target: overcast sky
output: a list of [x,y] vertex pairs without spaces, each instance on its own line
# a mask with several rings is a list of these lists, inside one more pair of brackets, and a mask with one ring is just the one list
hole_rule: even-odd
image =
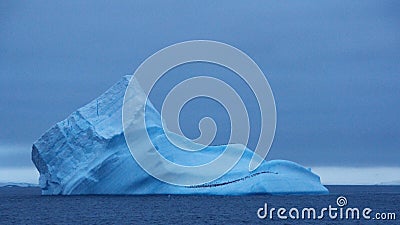
[[[206,1],[176,1],[144,2],[131,1],[114,3],[102,1],[0,1],[0,168],[11,168],[31,167],[30,156],[30,146],[47,129],[99,95],[126,74],[132,74],[139,64],[156,51],[174,43],[196,39],[208,39],[224,42],[239,48],[253,58],[267,76],[275,96],[278,120],[275,140],[267,159],[288,159],[307,166],[361,167],[400,167],[400,1],[300,1],[287,2],[274,1],[267,4],[263,1],[240,2]],[[210,109],[209,113],[222,120],[220,130],[226,130],[223,114],[216,103],[199,100],[183,111],[183,130],[190,137],[196,137],[198,119],[207,114],[203,109]],[[196,67],[200,72],[226,77],[229,73],[220,68],[198,65],[189,65],[170,72],[183,75],[178,79],[167,79],[158,91],[159,97],[184,76],[197,75]],[[257,137],[257,113],[254,113],[252,137],[249,147],[253,147]],[[246,87],[238,88],[247,98],[249,107],[254,106],[251,95],[247,96]],[[224,142],[226,132],[218,133],[216,144]],[[152,101],[159,107],[160,101],[156,95]],[[226,78],[235,85],[241,85],[232,78]],[[212,105],[195,110],[200,105]],[[399,175],[392,180],[400,179]]]

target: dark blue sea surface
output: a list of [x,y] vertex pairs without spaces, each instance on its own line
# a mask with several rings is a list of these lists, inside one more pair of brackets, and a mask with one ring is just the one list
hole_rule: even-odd
[[[330,195],[306,195],[276,196],[264,195],[242,196],[182,196],[176,195],[130,196],[40,196],[40,189],[36,188],[4,187],[0,188],[0,224],[400,224],[400,186],[327,186],[330,191]],[[260,219],[257,215],[258,209],[264,207],[266,202],[268,206],[268,211],[273,207],[277,209],[282,207],[287,209],[296,208],[300,211],[304,208],[314,207],[319,215],[322,208],[331,206],[344,209],[357,207],[361,211],[367,207],[372,208],[371,219],[367,220],[360,215],[360,219],[342,218],[331,219],[326,211],[323,219],[301,219],[291,219],[286,211],[287,219],[279,219],[275,211],[271,220],[268,213],[266,219]],[[337,206],[337,199],[341,196],[346,198],[347,204],[342,207]],[[385,214],[386,220],[376,220],[376,213]],[[394,212],[396,219],[387,217],[393,217]]]

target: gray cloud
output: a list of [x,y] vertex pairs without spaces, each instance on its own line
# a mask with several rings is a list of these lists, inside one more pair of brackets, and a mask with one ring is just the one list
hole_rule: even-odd
[[[284,158],[308,165],[378,165],[399,166],[400,151],[399,92],[400,26],[400,5],[397,1],[329,2],[319,3],[313,2],[291,3],[275,2],[269,5],[262,1],[249,3],[213,2],[126,2],[116,5],[101,1],[69,2],[48,2],[40,4],[29,2],[1,2],[0,11],[0,144],[23,144],[28,146],[52,125],[100,94],[125,74],[131,74],[140,63],[157,50],[177,42],[193,39],[210,39],[228,43],[244,51],[258,63],[268,78],[276,98],[278,114],[277,134],[269,158]],[[30,164],[25,160],[19,161],[20,156],[30,154],[30,148],[24,148],[15,153],[1,153],[0,165],[12,165]],[[196,130],[187,129],[188,136],[195,135]],[[190,114],[194,109],[186,109]]]

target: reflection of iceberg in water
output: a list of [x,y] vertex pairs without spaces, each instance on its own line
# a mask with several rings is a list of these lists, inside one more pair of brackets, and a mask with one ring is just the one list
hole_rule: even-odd
[[[126,144],[123,132],[121,119],[123,99],[130,77],[126,75],[124,78],[95,100],[73,113],[66,119],[56,124],[34,143],[32,151],[32,159],[40,173],[39,181],[43,194],[185,194],[236,195],[268,193],[275,194],[321,194],[329,192],[320,182],[319,177],[307,169],[293,162],[281,160],[266,161],[256,170],[249,172],[248,167],[253,152],[247,149],[238,163],[234,168],[222,177],[212,182],[201,185],[187,187],[171,185],[160,181],[147,174],[134,160]],[[150,136],[158,151],[166,158],[174,162],[189,165],[198,165],[214,159],[224,151],[224,146],[211,146],[197,153],[200,157],[178,150],[168,142],[161,127],[160,115],[150,102],[146,112],[146,119]]]

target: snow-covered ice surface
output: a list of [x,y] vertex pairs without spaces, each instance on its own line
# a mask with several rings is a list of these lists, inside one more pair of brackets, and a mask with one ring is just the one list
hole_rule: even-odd
[[[177,186],[165,183],[149,175],[136,163],[129,150],[126,143],[122,126],[122,107],[125,91],[131,77],[126,76],[99,97],[73,113],[69,117],[53,126],[34,143],[32,149],[32,160],[40,173],[39,184],[42,189],[42,194],[48,195],[93,194],[194,194],[217,195],[240,195],[268,193],[273,194],[324,194],[329,192],[321,183],[318,176],[307,169],[293,162],[281,160],[264,161],[261,166],[252,172],[247,169],[253,152],[247,149],[238,163],[225,175],[212,182],[196,186]],[[166,158],[176,163],[199,164],[213,160],[225,150],[224,146],[211,146],[201,151],[194,158],[192,153],[182,153],[167,140],[161,124],[161,118],[158,112],[149,102],[146,109],[147,130],[152,141],[160,153]],[[187,141],[182,138],[183,143]]]

